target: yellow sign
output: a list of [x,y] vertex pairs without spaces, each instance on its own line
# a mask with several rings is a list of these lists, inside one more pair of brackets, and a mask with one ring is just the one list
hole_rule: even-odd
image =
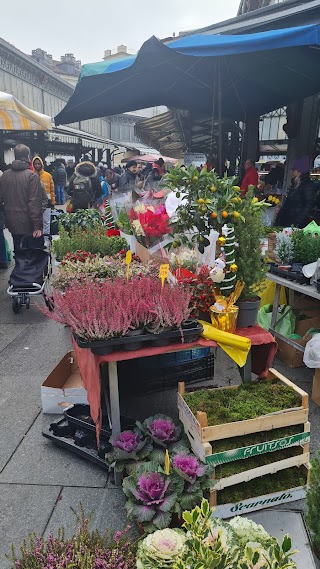
[[168,477],[170,473],[170,459],[169,454],[167,449],[166,448],[165,459],[165,473]]
[[129,274],[130,264],[132,260],[132,254],[131,250],[128,250],[126,254],[125,261],[126,265],[127,265],[126,278],[128,281],[129,277]]
[[160,277],[162,284],[162,288],[164,285],[165,279],[169,278],[168,277],[169,271],[169,264],[161,264],[159,268],[159,279]]

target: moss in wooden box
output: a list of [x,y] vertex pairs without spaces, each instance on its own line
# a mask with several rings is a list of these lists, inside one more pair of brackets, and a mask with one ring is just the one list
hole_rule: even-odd
[[247,471],[295,456],[301,454],[301,447],[296,446],[287,448],[277,451],[248,458],[220,465],[215,468],[215,477],[217,480]]
[[218,491],[217,496],[217,501],[218,505],[233,503],[252,498],[275,493],[306,485],[306,479],[301,468],[297,467],[292,467],[285,470],[282,470],[274,474],[268,474],[259,478],[256,478],[248,482],[244,482]]
[[272,413],[300,406],[301,400],[295,391],[288,386],[285,385],[280,381],[276,379],[271,381],[264,380],[243,384],[235,388],[229,388],[212,390],[204,389],[185,394],[184,398],[191,411],[196,415],[198,411],[207,412],[208,425],[216,425],[238,421],[252,419]]
[[297,425],[264,431],[242,436],[219,440],[212,442],[213,455],[214,454],[245,447],[266,442],[280,439],[298,434],[304,432],[304,425]]

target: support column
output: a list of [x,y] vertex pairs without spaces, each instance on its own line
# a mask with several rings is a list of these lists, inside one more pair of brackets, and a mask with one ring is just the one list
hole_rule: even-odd
[[244,129],[244,141],[241,156],[239,172],[242,173],[244,170],[244,165],[247,159],[251,159],[258,162],[260,156],[259,139],[259,127],[260,117],[254,117],[246,121]]
[[4,130],[0,129],[0,162],[1,164],[4,163],[4,136],[3,131]]

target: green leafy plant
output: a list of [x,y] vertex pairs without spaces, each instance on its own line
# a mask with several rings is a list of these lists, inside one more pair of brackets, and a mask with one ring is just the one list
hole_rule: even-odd
[[[191,511],[184,512],[183,517],[185,521],[183,527],[187,533],[187,538],[184,548],[181,553],[181,558],[173,565],[173,569],[214,569],[285,569],[297,567],[291,557],[297,552],[291,550],[292,544],[289,536],[285,536],[281,545],[274,539],[260,526],[249,520],[237,521],[233,524],[212,519],[214,510],[211,510],[207,501],[203,499],[202,504]],[[244,533],[253,540],[242,540]]]
[[208,172],[206,167],[199,173],[195,166],[191,165],[187,169],[173,168],[163,179],[163,185],[175,192],[177,197],[183,196],[185,199],[176,212],[175,220],[172,225],[174,240],[167,246],[177,248],[184,244],[192,248],[196,244],[200,253],[204,252],[205,247],[210,244],[208,238],[212,229],[219,231],[224,223],[236,221],[240,223],[244,221],[238,210],[241,199],[239,195],[240,188],[234,185],[235,178],[219,178],[215,172]]
[[61,225],[59,229],[59,236],[60,238],[53,241],[53,251],[59,261],[68,253],[80,250],[90,253],[98,253],[102,256],[112,256],[118,254],[122,249],[127,249],[128,245],[126,240],[118,236],[108,237],[106,228],[100,226],[94,225],[94,227],[86,230],[81,229],[81,227],[71,227],[69,234]]
[[307,514],[307,523],[311,531],[312,537],[312,542],[318,556],[320,556],[320,452],[311,462],[312,467],[310,472],[309,485],[309,489],[307,495],[307,505],[308,509]]
[[282,232],[277,234],[276,240],[275,255],[278,260],[285,265],[289,265],[292,261],[294,257],[294,248],[291,236],[286,234]]
[[91,229],[95,226],[99,225],[103,226],[107,226],[105,219],[98,210],[94,209],[88,209],[84,210],[79,210],[74,213],[61,213],[59,216],[59,223],[68,233],[72,227],[79,227],[84,230]]
[[264,202],[255,202],[253,190],[251,187],[242,201],[239,208],[241,214],[245,219],[245,223],[239,223],[235,224],[235,233],[237,245],[236,251],[237,278],[244,282],[244,287],[239,300],[244,301],[256,299],[259,292],[263,287],[263,283],[267,271],[267,267],[263,262],[260,242],[264,229],[262,222],[262,218],[263,210],[266,206]]
[[320,237],[316,235],[305,234],[302,230],[295,230],[292,234],[293,254],[293,258],[295,262],[299,263],[308,264],[317,261],[320,256]]

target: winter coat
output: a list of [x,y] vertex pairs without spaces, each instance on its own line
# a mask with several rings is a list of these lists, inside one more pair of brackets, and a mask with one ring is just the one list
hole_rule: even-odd
[[67,183],[67,176],[65,168],[63,166],[59,166],[54,170],[53,175],[53,179],[56,186],[62,187],[66,187]]
[[95,197],[96,202],[102,195],[102,191],[101,184],[97,176],[96,168],[93,163],[89,162],[81,162],[76,166],[75,171],[70,180],[68,188],[68,193],[72,198],[74,190],[73,182],[78,172],[81,176],[90,177],[92,186],[92,190]]
[[288,195],[276,219],[275,225],[283,227],[289,227],[292,225],[298,228],[303,228],[307,225],[314,215],[316,202],[316,188],[314,183],[310,180],[309,173],[301,175],[300,183],[296,188],[293,180]]
[[0,204],[4,206],[6,226],[12,234],[23,235],[32,235],[34,231],[38,230],[42,231],[43,225],[42,206],[43,194],[39,175],[30,170],[30,166],[28,162],[21,160],[14,160],[11,169],[5,171],[0,179]]
[[37,156],[33,158],[32,163],[34,167],[34,162],[35,160],[39,160],[42,165],[42,169],[39,174],[38,173],[34,168],[35,173],[39,175],[40,177],[41,182],[44,184],[47,196],[47,198],[51,200],[51,205],[54,206],[55,204],[55,191],[53,179],[50,173],[45,171],[44,169],[44,165],[42,159],[38,156]]
[[247,193],[249,185],[254,185],[252,186],[257,187],[259,178],[258,177],[258,173],[255,167],[251,165],[251,167],[247,169],[241,185],[241,190],[243,197]]
[[118,190],[124,192],[130,191],[130,190],[134,189],[135,184],[136,180],[136,174],[130,171],[131,170],[127,170],[120,176],[119,181],[119,183]]

